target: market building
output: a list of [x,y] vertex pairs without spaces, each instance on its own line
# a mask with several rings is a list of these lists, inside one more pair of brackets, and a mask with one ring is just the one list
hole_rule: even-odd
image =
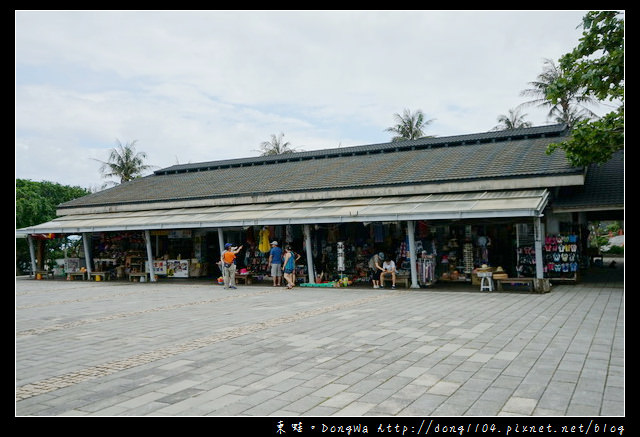
[[[83,265],[82,278],[137,278],[154,281],[161,277],[216,277],[219,257],[225,242],[244,247],[237,260],[242,279],[257,281],[267,279],[269,242],[275,240],[299,253],[298,279],[310,284],[346,278],[351,283],[370,283],[368,263],[372,254],[382,252],[397,262],[399,282],[409,287],[427,287],[438,281],[479,282],[477,272],[491,271],[497,277],[526,278],[539,290],[548,290],[548,281],[575,281],[588,261],[589,220],[624,220],[624,152],[617,152],[608,164],[572,168],[561,150],[547,154],[548,145],[569,139],[564,125],[547,126],[303,152],[171,166],[135,180],[61,204],[55,220],[16,231],[31,238],[42,234],[81,235],[85,244],[74,265],[65,266],[69,273]],[[33,272],[39,269],[32,254]]]

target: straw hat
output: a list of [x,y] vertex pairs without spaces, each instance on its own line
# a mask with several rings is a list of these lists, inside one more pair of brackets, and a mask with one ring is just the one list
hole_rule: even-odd
[[505,272],[501,266],[498,266],[495,271],[495,273],[505,273]]

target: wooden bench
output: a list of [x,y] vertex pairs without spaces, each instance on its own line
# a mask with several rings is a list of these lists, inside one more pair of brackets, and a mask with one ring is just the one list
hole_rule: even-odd
[[237,284],[238,282],[238,280],[242,280],[246,285],[251,285],[253,280],[252,275],[251,273],[247,273],[241,274],[236,273],[235,277],[236,281]]
[[521,286],[525,286],[531,291],[535,291],[535,283],[534,285],[535,278],[502,278],[498,279],[494,277],[493,279],[497,284],[497,291],[503,291],[502,283],[508,283],[515,286],[517,285]]
[[72,280],[76,277],[81,277],[83,281],[84,280],[86,279],[86,272],[68,272],[67,274],[67,278],[68,280]]
[[146,282],[147,276],[148,278],[149,273],[145,272],[131,272],[133,273],[129,273],[129,281],[132,282],[133,282],[135,277],[141,278],[138,280],[140,280],[144,277]]
[[[408,275],[400,275],[396,274],[396,285],[404,284],[405,288],[409,288],[410,286],[410,276]],[[392,280],[391,276],[385,276],[384,280],[384,284],[388,283],[392,284]]]
[[44,270],[37,270],[35,276],[37,279],[39,274],[40,276],[40,278],[43,279],[54,279],[54,273],[51,269],[50,271]]
[[100,280],[108,280],[109,278],[109,273],[107,272],[91,272],[90,274],[90,278],[88,279],[92,279],[98,281],[97,277],[100,276]]

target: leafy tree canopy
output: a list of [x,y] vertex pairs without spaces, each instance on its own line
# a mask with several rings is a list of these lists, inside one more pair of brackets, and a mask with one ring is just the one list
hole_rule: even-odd
[[583,120],[576,123],[572,129],[572,139],[565,142],[551,145],[548,154],[560,147],[564,150],[570,163],[576,166],[584,166],[594,163],[603,163],[609,160],[614,152],[624,148],[624,22],[619,11],[590,11],[583,19],[583,35],[577,47],[571,52],[560,58],[560,65],[565,74],[549,86],[546,97],[555,103],[570,89],[583,87],[587,93],[602,102],[607,101],[617,103],[617,108],[595,121]]
[[397,124],[384,130],[395,134],[391,141],[394,142],[409,140],[413,140],[421,138],[431,138],[434,136],[424,136],[424,129],[435,120],[433,119],[426,120],[424,113],[420,110],[418,110],[413,113],[408,109],[404,109],[403,114],[394,113],[394,118]]
[[292,147],[291,143],[287,141],[284,141],[284,133],[281,133],[277,136],[274,134],[271,135],[271,141],[265,141],[260,144],[260,148],[261,156],[266,156],[288,154],[302,151],[303,150]]
[[16,179],[16,228],[21,228],[46,222],[55,218],[57,206],[62,203],[91,193],[89,190],[79,187],[64,186],[56,183],[46,181],[42,182],[36,182],[26,179]]
[[[102,163],[101,170],[104,178],[114,177],[119,178],[121,183],[130,181],[141,176],[143,172],[154,167],[150,165],[145,164],[144,161],[147,157],[146,152],[137,152],[135,145],[137,141],[135,140],[131,142],[123,144],[117,139],[117,146],[110,151],[108,161],[98,161]],[[117,184],[113,181],[109,181],[113,184]]]
[[517,109],[509,109],[509,114],[507,115],[502,114],[498,116],[497,120],[500,124],[496,126],[491,130],[497,131],[504,130],[510,130],[522,128],[527,128],[532,126],[532,123],[528,121],[524,121],[527,114],[521,114],[520,109],[516,108]]

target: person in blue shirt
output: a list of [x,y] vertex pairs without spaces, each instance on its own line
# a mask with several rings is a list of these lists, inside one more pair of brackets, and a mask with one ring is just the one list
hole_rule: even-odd
[[282,280],[282,257],[283,253],[281,248],[278,246],[278,241],[272,241],[271,244],[269,259],[268,261],[271,267],[271,275],[273,279],[273,286],[276,287],[281,286]]

